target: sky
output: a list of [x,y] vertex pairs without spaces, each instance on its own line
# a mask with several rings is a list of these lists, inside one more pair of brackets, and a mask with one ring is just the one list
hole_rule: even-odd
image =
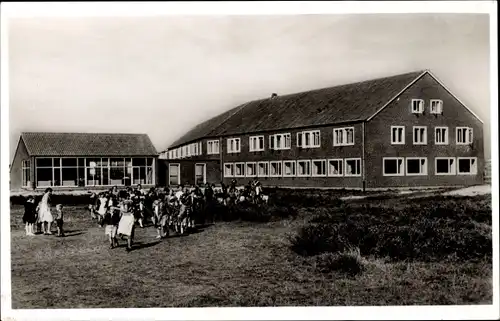
[[384,14],[265,16],[176,16],[68,18],[13,18],[8,23],[10,114],[10,145],[11,159],[22,131],[147,133],[158,151],[163,151],[171,143],[200,122],[247,101],[268,97],[273,93],[286,94],[429,68],[463,102],[484,120],[486,157],[490,158],[490,78],[489,19],[483,14]]

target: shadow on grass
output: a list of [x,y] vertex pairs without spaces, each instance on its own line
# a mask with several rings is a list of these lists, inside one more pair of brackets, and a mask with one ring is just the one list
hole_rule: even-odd
[[84,234],[84,232],[79,232],[73,233],[67,232],[65,231],[64,233],[66,238],[67,237],[76,236]]
[[132,251],[145,248],[151,247],[156,245],[162,242],[160,241],[153,241],[155,242],[144,243],[138,242],[132,245]]

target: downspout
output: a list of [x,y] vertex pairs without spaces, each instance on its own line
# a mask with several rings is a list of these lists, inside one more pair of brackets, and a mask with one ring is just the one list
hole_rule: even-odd
[[362,124],[362,186],[363,194],[366,190],[366,182],[365,167],[366,169],[365,162],[365,121],[363,121]]
[[224,177],[223,166],[223,156],[224,152],[223,145],[223,140],[221,136],[219,139],[219,143],[220,161],[220,175],[221,177],[220,182],[223,182]]

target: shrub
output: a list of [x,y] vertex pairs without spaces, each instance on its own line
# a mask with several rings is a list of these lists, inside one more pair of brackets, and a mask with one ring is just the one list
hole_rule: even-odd
[[[440,197],[426,202],[409,200],[400,210],[380,206],[376,207],[366,204],[345,206],[328,211],[312,217],[310,221],[298,230],[296,234],[290,239],[292,250],[301,255],[308,256],[329,252],[334,253],[341,253],[351,246],[359,247],[361,254],[367,256],[388,257],[395,261],[404,260],[434,261],[444,259],[469,260],[492,256],[492,242],[491,231],[487,222],[491,222],[491,212],[487,215],[490,206],[481,198],[475,200],[467,199],[446,198]],[[483,202],[481,206],[476,205]]]
[[224,213],[221,216],[222,220],[227,221],[240,220],[252,222],[269,222],[274,220],[278,220],[288,218],[292,218],[297,215],[297,211],[294,207],[273,206],[275,205],[268,206],[248,203],[246,204],[238,204],[227,208],[221,209],[221,213]]
[[351,276],[355,276],[360,274],[366,269],[363,263],[358,249],[350,249],[340,253],[335,254],[331,253],[325,253],[317,256],[316,261],[316,265],[319,270],[324,273],[339,272]]

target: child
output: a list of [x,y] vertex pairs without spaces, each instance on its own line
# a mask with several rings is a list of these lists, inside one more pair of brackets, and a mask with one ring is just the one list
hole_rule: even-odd
[[63,207],[62,204],[57,204],[56,207],[56,220],[55,218],[57,229],[57,236],[60,237],[64,237],[63,224],[63,210],[62,212]]
[[125,199],[121,202],[120,207],[121,217],[118,225],[118,229],[117,234],[127,235],[127,251],[132,250],[132,245],[134,233],[134,225],[135,221],[134,216],[132,209],[132,200],[129,199],[125,200]]
[[104,216],[105,215],[107,211],[107,207],[108,199],[106,193],[101,193],[98,199],[99,200],[99,204],[97,212],[98,214],[98,223],[100,226],[101,227],[103,226],[103,222]]
[[96,208],[97,196],[95,192],[90,192],[89,190],[90,195],[90,199],[89,201],[88,208],[89,210],[91,215],[91,219],[96,219],[96,215],[95,214]]
[[35,203],[34,198],[33,196],[29,196],[26,201],[24,207],[25,207],[25,211],[23,217],[23,223],[25,223],[26,233],[27,237],[28,236],[36,235],[34,233],[34,224],[37,220],[37,215]]
[[115,197],[111,194],[108,204],[108,210],[103,221],[105,225],[105,235],[109,236],[110,247],[111,249],[118,245],[118,242],[116,238],[117,234],[118,226],[120,219],[120,208],[117,203]]

